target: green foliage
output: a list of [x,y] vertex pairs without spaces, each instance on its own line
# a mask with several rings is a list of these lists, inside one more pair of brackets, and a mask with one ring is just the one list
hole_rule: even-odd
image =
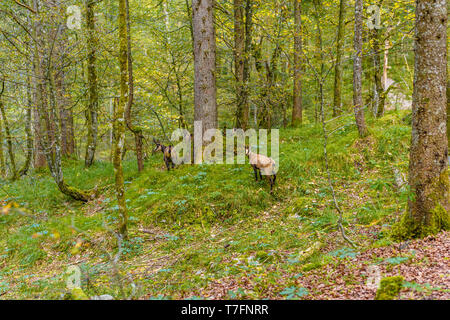
[[301,287],[302,288],[292,287],[286,287],[282,292],[281,290],[280,295],[285,296],[286,299],[291,300],[301,298],[309,294],[309,293],[308,289]]
[[379,288],[377,291],[376,295],[375,300],[392,300],[396,298],[399,294],[402,288],[403,283],[404,279],[402,276],[395,276],[391,277],[388,277],[381,279]]

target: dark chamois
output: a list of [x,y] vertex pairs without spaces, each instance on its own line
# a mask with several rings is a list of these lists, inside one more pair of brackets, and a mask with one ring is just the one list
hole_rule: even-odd
[[153,142],[154,142],[156,146],[154,150],[153,149],[153,153],[160,151],[162,152],[164,157],[164,161],[166,165],[168,171],[170,171],[170,167],[175,168],[175,165],[173,161],[172,162],[172,157],[171,153],[173,148],[173,146],[166,146],[162,144],[154,139],[153,138]]

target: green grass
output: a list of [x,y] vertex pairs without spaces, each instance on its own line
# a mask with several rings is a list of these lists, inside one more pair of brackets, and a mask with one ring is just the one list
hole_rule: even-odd
[[[298,259],[299,255],[335,229],[337,219],[324,169],[322,128],[309,124],[299,129],[284,129],[280,131],[280,168],[274,194],[269,194],[268,182],[255,182],[250,165],[183,165],[170,172],[165,170],[161,154],[152,155],[146,163],[144,172],[137,174],[134,160],[124,162],[130,238],[125,244],[120,267],[122,286],[111,278],[111,266],[107,262],[105,251],[117,253],[115,238],[105,229],[114,229],[118,218],[117,204],[113,191],[113,169],[111,164],[99,161],[91,168],[85,170],[82,161],[67,161],[64,165],[64,174],[68,183],[79,188],[108,187],[100,198],[86,205],[72,201],[60,193],[47,172],[33,174],[13,183],[1,182],[0,197],[4,204],[14,202],[18,206],[0,215],[0,294],[4,291],[7,298],[58,298],[65,293],[65,271],[70,264],[77,263],[84,269],[83,288],[89,295],[110,294],[118,297],[131,294],[130,280],[124,274],[131,274],[137,289],[135,298],[177,298],[189,296],[203,297],[212,281],[225,281],[232,278],[238,282],[247,279],[253,283],[253,289],[231,290],[228,294],[229,298],[300,297],[306,292],[293,290],[286,274],[297,274],[320,267],[330,261],[329,256],[316,250],[306,259]],[[394,187],[393,168],[406,173],[410,130],[400,119],[405,115],[391,112],[380,120],[368,119],[371,136],[363,140],[357,139],[357,130],[352,124],[330,135],[328,148],[330,168],[338,202],[343,209],[345,226],[390,222],[404,205],[406,199]],[[350,121],[343,119],[329,126],[340,127]],[[389,244],[382,236],[375,245]],[[72,223],[85,234],[71,228]]]

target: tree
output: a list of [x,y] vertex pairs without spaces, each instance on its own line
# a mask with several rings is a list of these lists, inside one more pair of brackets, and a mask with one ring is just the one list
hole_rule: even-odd
[[[80,190],[74,187],[70,186],[65,182],[62,167],[62,162],[61,143],[62,139],[61,134],[60,122],[56,121],[58,117],[60,106],[56,98],[55,72],[54,67],[54,47],[59,45],[58,40],[62,25],[61,21],[51,21],[48,24],[50,30],[42,31],[43,19],[39,9],[38,0],[33,0],[33,6],[36,17],[34,18],[33,37],[36,42],[34,46],[34,76],[37,80],[36,101],[36,108],[39,121],[43,124],[37,133],[40,137],[39,141],[40,147],[44,154],[50,172],[60,191],[64,194],[76,200],[87,202],[92,198],[93,192],[89,191]],[[54,15],[60,19],[62,15]],[[37,39],[42,40],[37,43]],[[45,59],[42,57],[45,53]]]
[[86,15],[87,37],[87,61],[88,65],[87,69],[88,73],[89,99],[88,107],[86,111],[87,127],[88,128],[86,149],[85,162],[85,166],[89,167],[93,164],[97,143],[98,121],[97,123],[98,95],[97,73],[96,68],[96,55],[97,43],[95,25],[94,10],[95,0],[86,0]]
[[301,57],[302,51],[302,36],[301,13],[301,4],[300,0],[294,0],[294,22],[295,26],[294,39],[294,75],[293,98],[292,125],[295,126],[302,123],[302,61]]
[[135,140],[136,153],[138,170],[140,172],[144,169],[143,150],[143,139],[144,137],[141,128],[133,125],[131,118],[131,112],[133,103],[134,93],[133,63],[132,57],[131,46],[131,38],[129,6],[129,2],[130,1],[126,0],[126,14],[127,36],[127,56],[128,78],[129,89],[128,100],[125,112],[125,118],[128,129],[134,134]]
[[193,22],[194,48],[194,121],[202,121],[202,133],[209,129],[217,129],[217,113],[216,90],[216,46],[214,20],[214,0],[192,0]]
[[334,88],[333,111],[333,118],[341,113],[342,105],[342,100],[341,102],[342,95],[341,91],[342,83],[342,64],[344,32],[345,7],[346,5],[345,0],[340,0],[339,9],[339,15],[336,45],[336,59],[334,81]]
[[116,100],[114,120],[114,130],[115,134],[114,149],[114,157],[113,157],[115,176],[115,182],[116,194],[118,202],[119,214],[120,219],[119,224],[119,233],[123,238],[127,238],[127,209],[126,204],[124,183],[122,159],[122,155],[125,142],[125,124],[124,113],[128,103],[127,95],[128,95],[128,48],[126,0],[119,0],[119,55],[120,77],[120,97],[119,101]]
[[16,165],[15,156],[13,148],[12,137],[9,122],[6,113],[5,107],[3,102],[1,99],[1,97],[3,93],[5,88],[5,84],[3,80],[2,84],[2,88],[0,94],[0,114],[3,121],[3,124],[5,129],[5,133],[7,145],[8,155],[9,153],[10,165],[11,177],[9,177],[13,180],[17,179],[17,172]]
[[[372,55],[374,71],[373,72],[374,81],[373,94],[373,112],[377,117],[381,117],[384,112],[384,104],[385,100],[384,95],[384,89],[382,85],[382,79],[383,67],[381,63],[381,44],[383,33],[380,26],[375,26],[371,31],[370,29],[370,34],[372,46]],[[378,5],[380,8],[382,4],[382,0],[378,1]]]
[[247,113],[248,116],[248,109],[246,114],[244,110],[244,88],[243,90],[244,82],[244,66],[245,54],[244,50],[245,46],[244,11],[243,0],[234,0],[233,6],[234,12],[234,60],[235,70],[234,68],[236,83],[236,127],[241,127],[246,126],[245,120],[244,118]]
[[362,95],[362,22],[362,18],[363,0],[355,0],[355,13],[354,36],[354,46],[353,69],[353,100],[356,124],[357,124],[359,135],[360,137],[364,137],[368,135],[367,127],[366,127],[364,115]]
[[448,167],[448,143],[446,134],[447,116],[446,86],[447,42],[447,9],[446,0],[418,0],[416,10],[414,87],[413,91],[412,130],[409,171],[409,184],[412,194],[408,202],[408,207],[400,222],[394,227],[393,234],[397,237],[403,239],[407,238],[422,237],[444,230],[450,229],[450,193]]

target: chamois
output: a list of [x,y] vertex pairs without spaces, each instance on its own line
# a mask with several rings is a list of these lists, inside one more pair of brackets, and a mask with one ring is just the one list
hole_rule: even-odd
[[160,151],[162,152],[164,157],[164,161],[168,171],[170,171],[170,166],[175,169],[175,165],[173,161],[172,162],[172,157],[171,153],[173,148],[173,146],[166,146],[162,144],[154,139],[153,138],[153,142],[154,142],[156,146],[154,150],[153,149],[153,153]]
[[262,176],[261,171],[267,176],[270,184],[270,193],[272,193],[274,183],[275,185],[276,177],[275,169],[276,163],[272,158],[262,155],[251,152],[249,147],[246,145],[245,150],[246,155],[249,159],[250,164],[253,168],[255,176],[256,181],[258,181],[258,171],[259,173],[260,180],[262,180]]

